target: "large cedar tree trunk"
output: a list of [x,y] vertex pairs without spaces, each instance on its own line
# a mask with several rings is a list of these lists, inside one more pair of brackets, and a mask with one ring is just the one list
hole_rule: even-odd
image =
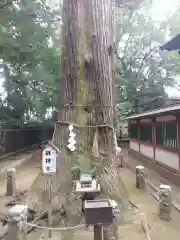
[[[63,43],[61,64],[60,92],[61,102],[61,106],[58,119],[62,126],[58,134],[56,130],[54,137],[57,133],[57,139],[60,134],[61,140],[61,152],[67,143],[67,125],[62,122],[70,122],[79,125],[102,125],[99,128],[89,127],[84,129],[81,133],[80,138],[92,136],[98,128],[98,138],[99,148],[104,152],[113,153],[114,146],[113,131],[112,127],[114,122],[114,109],[113,86],[114,42],[112,23],[112,4],[113,0],[64,0],[63,7]],[[66,179],[70,168],[66,167],[67,172],[65,174],[65,168],[60,165],[59,169],[63,169],[60,175],[61,179]],[[107,228],[105,228],[104,234],[104,239],[109,239]],[[77,159],[78,151],[76,151],[70,161],[72,163],[75,158]],[[104,180],[107,190],[105,194],[109,193],[108,184]],[[79,162],[82,168],[82,162],[86,162],[86,158]],[[79,144],[80,140],[77,135],[76,139]],[[103,178],[110,179],[102,174],[102,180]],[[82,150],[79,155],[84,155]],[[92,141],[89,147],[92,148]],[[69,152],[66,158],[69,158]],[[102,127],[103,124],[107,127]],[[86,142],[83,138],[83,143]]]
[[[59,114],[59,121],[68,121],[79,124],[88,125],[108,125],[113,126],[114,116],[112,82],[113,47],[112,14],[112,0],[64,0],[63,19],[64,26],[63,35],[63,47],[61,64],[60,94],[62,105]],[[105,128],[99,128],[99,143],[101,148],[110,150],[113,146],[112,131],[109,127]],[[87,113],[87,105],[93,105]],[[66,107],[71,104],[71,108]],[[83,106],[85,107],[79,107],[79,105]]]

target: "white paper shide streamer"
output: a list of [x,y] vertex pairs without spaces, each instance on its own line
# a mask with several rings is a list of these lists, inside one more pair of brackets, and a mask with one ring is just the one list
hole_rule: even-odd
[[117,156],[119,156],[121,153],[121,149],[122,148],[118,147],[117,141],[117,137],[115,131],[113,135],[114,139],[114,147],[116,155]]
[[71,151],[72,151],[72,152],[76,150],[75,144],[76,144],[75,136],[77,135],[73,132],[73,125],[69,125],[69,136],[67,148]]

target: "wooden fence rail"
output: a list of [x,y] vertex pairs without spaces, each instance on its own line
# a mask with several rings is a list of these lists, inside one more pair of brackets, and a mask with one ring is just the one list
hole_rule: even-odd
[[42,129],[38,129],[34,128],[35,129],[28,128],[30,129],[1,129],[0,138],[0,156],[8,153],[17,151],[24,148],[28,147],[34,144],[40,143],[40,142],[48,140],[52,138],[53,130],[53,128]]

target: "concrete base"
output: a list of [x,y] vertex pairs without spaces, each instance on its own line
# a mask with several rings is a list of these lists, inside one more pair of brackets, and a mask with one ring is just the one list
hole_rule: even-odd
[[49,238],[48,235],[48,231],[47,233],[42,235],[39,240],[61,240],[62,238],[60,233],[58,232],[53,232],[52,230],[52,238]]

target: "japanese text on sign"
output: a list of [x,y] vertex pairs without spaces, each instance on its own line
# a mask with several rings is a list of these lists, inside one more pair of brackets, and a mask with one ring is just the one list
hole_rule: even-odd
[[43,150],[42,155],[42,169],[44,174],[52,174],[56,173],[56,156],[57,158],[56,150],[55,150],[51,147],[47,147]]

